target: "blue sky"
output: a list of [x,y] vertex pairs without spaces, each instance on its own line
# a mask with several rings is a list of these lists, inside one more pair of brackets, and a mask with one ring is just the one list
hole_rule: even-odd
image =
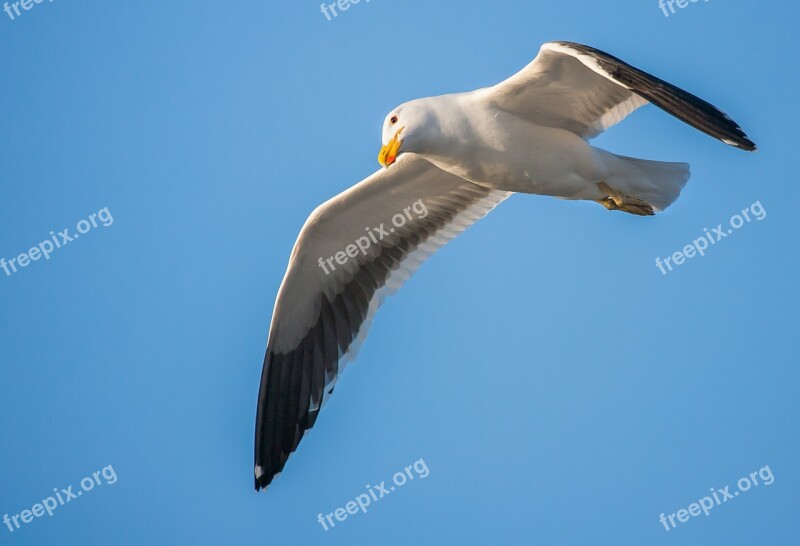
[[[36,4],[13,20],[0,11],[0,71],[5,88],[0,136],[2,179],[0,256],[8,260],[106,208],[113,219],[8,277],[0,270],[0,411],[4,441],[0,453],[0,514],[15,515],[110,465],[116,477],[14,531],[0,523],[1,544],[351,544],[355,543],[572,544],[789,544],[798,535],[798,372],[796,358],[798,233],[794,208],[799,193],[795,170],[798,84],[795,3],[697,2],[666,18],[654,0],[471,3],[382,0],[363,1],[329,22],[314,2],[213,2],[127,3],[54,1]],[[594,142],[621,155],[692,163],[693,177],[677,204],[653,219],[608,212],[596,205],[518,194],[433,257],[380,312],[365,344],[312,431],[267,493],[252,491],[252,438],[258,385],[272,306],[297,232],[315,206],[375,171],[382,119],[393,106],[414,98],[492,85],[529,63],[545,40],[573,40],[599,47],[705,98],[729,112],[761,147],[757,154],[746,154],[710,139],[649,106]],[[325,532],[316,514],[329,513],[421,458],[429,473]],[[766,215],[664,276],[654,258],[667,257],[757,201]],[[667,532],[658,516],[675,512],[767,465],[775,478]]]

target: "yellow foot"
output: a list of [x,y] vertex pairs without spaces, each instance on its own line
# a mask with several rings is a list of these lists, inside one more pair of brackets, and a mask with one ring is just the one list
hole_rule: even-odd
[[628,213],[640,216],[650,216],[655,214],[653,207],[645,201],[632,197],[626,195],[611,188],[604,181],[597,184],[599,189],[609,196],[596,201],[609,210],[619,210]]

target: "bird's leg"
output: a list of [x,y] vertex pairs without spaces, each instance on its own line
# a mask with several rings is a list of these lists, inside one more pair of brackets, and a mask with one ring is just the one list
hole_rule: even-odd
[[632,214],[642,216],[649,216],[655,214],[652,206],[645,201],[632,197],[626,195],[613,189],[604,182],[599,182],[597,185],[599,189],[608,195],[606,198],[595,201],[609,210],[618,210]]

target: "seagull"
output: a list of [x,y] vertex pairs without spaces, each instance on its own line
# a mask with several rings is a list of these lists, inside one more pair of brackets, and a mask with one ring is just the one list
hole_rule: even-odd
[[649,102],[723,143],[747,151],[756,151],[756,146],[730,117],[706,101],[595,48],[570,42],[545,42],[536,58],[517,74],[494,86],[470,92],[412,100],[392,110],[384,121],[378,171],[315,209],[306,221],[295,244],[274,306],[258,397],[255,438],[255,489],[265,489],[282,470],[308,429],[312,428],[347,363],[354,359],[382,302],[405,282],[429,256],[514,193],[546,195],[564,199],[594,201],[607,209],[647,217],[672,205],[690,177],[689,165],[629,158],[594,147],[588,141]]

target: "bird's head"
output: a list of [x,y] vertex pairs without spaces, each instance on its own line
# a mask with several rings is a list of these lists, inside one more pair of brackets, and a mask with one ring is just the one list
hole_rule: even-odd
[[416,100],[398,107],[391,111],[385,118],[382,133],[382,141],[383,145],[378,156],[379,163],[386,168],[391,166],[401,154],[408,152],[421,152],[424,148],[424,140],[430,136],[428,128],[431,124],[432,118],[432,112],[423,100]]

